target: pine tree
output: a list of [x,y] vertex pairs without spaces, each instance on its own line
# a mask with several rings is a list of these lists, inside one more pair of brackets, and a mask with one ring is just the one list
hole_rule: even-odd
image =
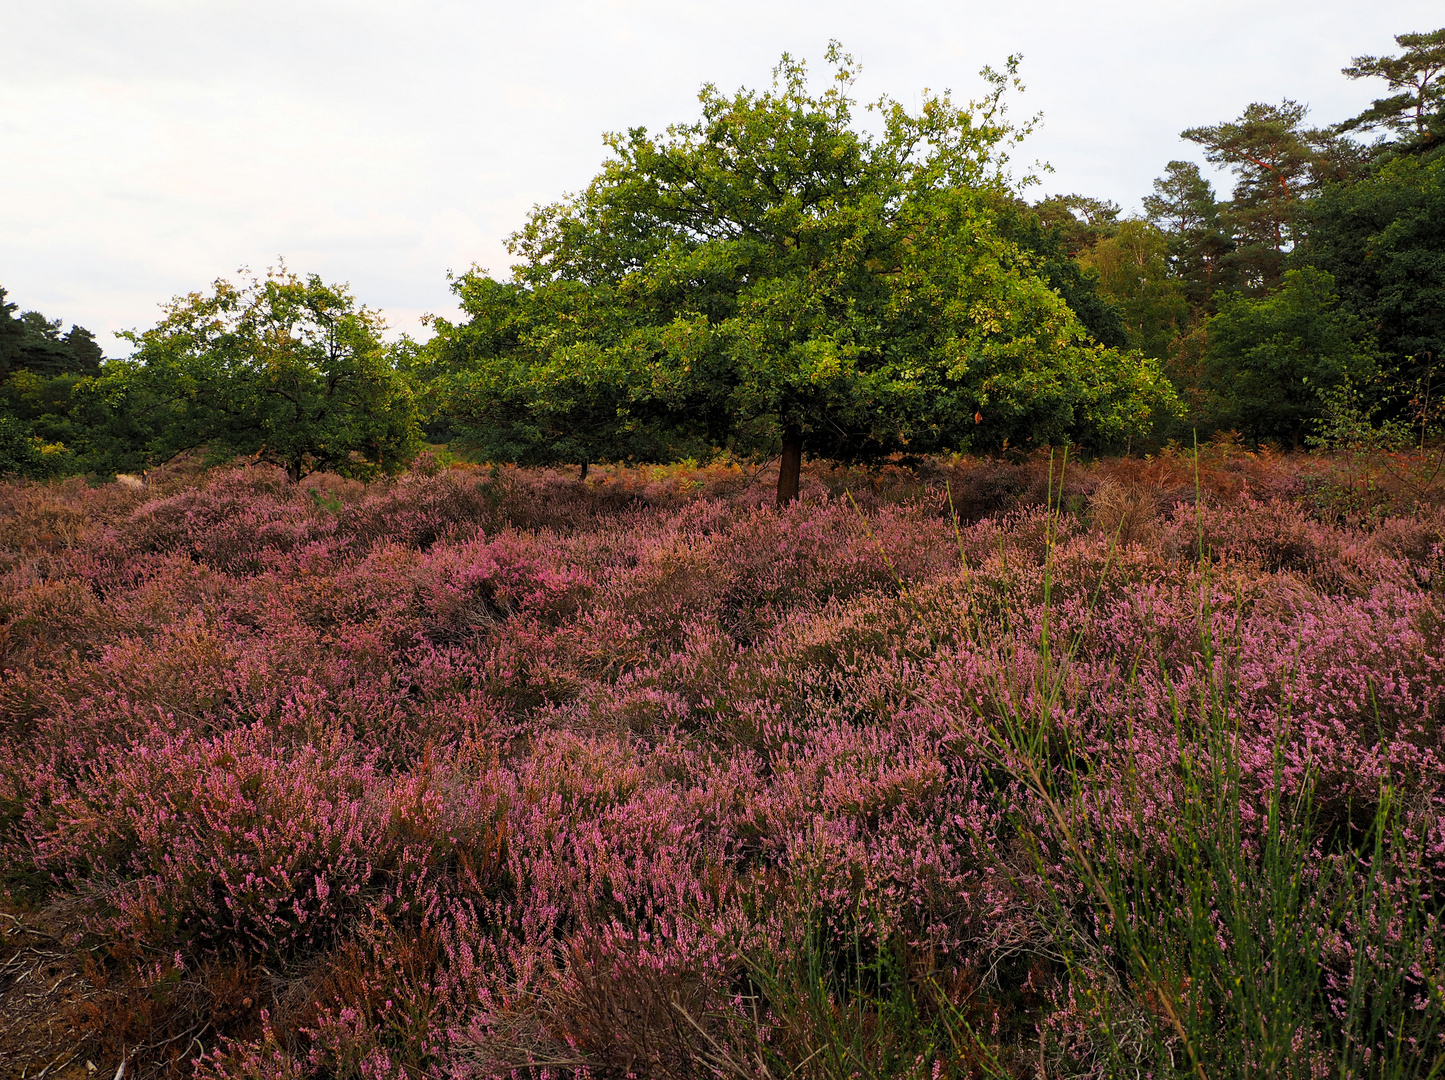
[[1300,203],[1314,183],[1316,167],[1323,156],[1311,140],[1318,134],[1303,128],[1307,107],[1287,99],[1279,105],[1252,103],[1238,119],[1217,125],[1187,129],[1181,136],[1204,147],[1207,161],[1231,167],[1238,178],[1231,201],[1224,213],[1225,224],[1235,236],[1235,248],[1228,258],[1237,271],[1239,287],[1255,294],[1270,293],[1281,283],[1285,258],[1297,240],[1295,224]]
[[1185,296],[1194,312],[1212,312],[1214,294],[1235,284],[1229,257],[1234,248],[1233,240],[1224,227],[1224,207],[1217,199],[1212,185],[1195,163],[1171,160],[1164,176],[1154,181],[1154,194],[1142,200],[1146,218],[1169,237],[1169,257],[1172,274],[1183,284]]
[[1382,129],[1392,134],[1397,145],[1417,150],[1432,147],[1445,139],[1445,28],[1428,33],[1406,33],[1394,38],[1404,51],[1398,56],[1358,56],[1342,72],[1351,79],[1382,78],[1394,94],[1374,101],[1368,110],[1336,127],[1339,132]]

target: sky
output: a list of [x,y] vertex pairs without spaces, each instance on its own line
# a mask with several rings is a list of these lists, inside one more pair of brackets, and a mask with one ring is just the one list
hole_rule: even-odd
[[1044,123],[1017,156],[1053,166],[1033,195],[1074,192],[1111,199],[1134,212],[1170,159],[1203,159],[1179,131],[1236,117],[1251,101],[1301,100],[1319,125],[1353,116],[1385,89],[1340,75],[1352,56],[1393,52],[1393,35],[1445,25],[1439,0],[872,0],[532,0],[528,3],[356,0],[0,0],[0,284],[20,306],[90,328],[111,356],[129,351],[113,333],[153,326],[166,299],[284,259],[291,269],[350,284],[359,300],[386,313],[394,332],[425,338],[424,313],[455,314],[447,276],[476,264],[505,277],[510,265],[504,241],[532,208],[584,187],[603,161],[602,133],[693,120],[700,85],[764,88],[781,52],[804,58],[822,76],[827,42],[836,38],[864,67],[855,91],[863,101],[887,94],[911,106],[925,88],[967,99],[982,91],[977,69],[1019,52],[1027,90],[1014,106],[1016,118],[1041,110]]

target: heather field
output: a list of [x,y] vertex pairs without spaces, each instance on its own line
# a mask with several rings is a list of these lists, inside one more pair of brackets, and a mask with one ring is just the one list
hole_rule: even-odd
[[0,1075],[143,1077],[734,1077],[1427,1077],[1443,1067],[1441,886],[1445,876],[1445,512],[1400,462],[1381,470],[1305,456],[1253,456],[1226,447],[1085,465],[960,459],[870,473],[806,468],[800,502],[775,510],[770,480],[733,468],[543,472],[424,466],[372,486],[319,475],[299,483],[261,468],[155,478],[150,486],[14,483],[0,488]]

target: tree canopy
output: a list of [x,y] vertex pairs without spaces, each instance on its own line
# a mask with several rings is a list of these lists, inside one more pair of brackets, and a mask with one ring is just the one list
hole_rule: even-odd
[[425,437],[497,462],[539,465],[601,462],[780,457],[779,499],[794,497],[804,454],[856,463],[950,451],[1005,452],[1058,443],[1145,449],[1221,429],[1298,446],[1328,409],[1354,402],[1376,422],[1429,431],[1445,339],[1445,30],[1397,35],[1397,54],[1355,56],[1345,76],[1384,81],[1387,91],[1356,117],[1314,128],[1304,102],[1251,103],[1235,119],[1190,127],[1181,134],[1235,178],[1228,195],[1218,194],[1196,161],[1170,161],[1135,216],[1113,201],[1076,193],[1027,200],[1031,177],[1013,177],[1009,159],[1038,118],[1015,123],[1006,106],[1019,83],[1016,57],[1000,73],[985,68],[986,93],[965,105],[925,90],[912,108],[886,97],[864,107],[852,95],[858,66],[833,44],[830,80],[813,84],[803,63],[784,55],[767,90],[702,88],[698,117],[657,133],[638,128],[607,136],[602,169],[581,192],[535,209],[508,241],[515,264],[504,281],[476,268],[450,278],[463,315],[435,321],[431,342],[383,342],[381,318],[340,287],[285,271],[176,298],[156,327],[127,335],[136,355],[107,361],[89,331],[0,299],[0,472],[105,474],[142,469],[186,452],[277,463],[295,477],[323,468],[366,477],[401,468]]
[[219,279],[208,294],[194,293],[171,300],[161,321],[149,330],[124,334],[138,349],[124,372],[113,378],[112,392],[127,399],[126,415],[138,428],[147,462],[163,461],[185,451],[204,449],[213,461],[242,456],[282,466],[294,479],[321,468],[359,477],[397,471],[413,456],[420,443],[416,409],[409,386],[397,371],[381,335],[384,324],[376,313],[357,305],[345,286],[328,285],[315,275],[302,278],[282,268],[240,285]]
[[1391,159],[1359,182],[1328,189],[1309,209],[1306,221],[1310,263],[1333,274],[1344,304],[1371,325],[1379,344],[1410,379],[1421,378],[1445,355],[1445,156],[1404,155]]
[[[997,227],[997,195],[1008,188],[1008,151],[1026,132],[1006,120],[1004,94],[1016,82],[1013,59],[1003,74],[985,70],[991,90],[982,100],[960,107],[946,94],[925,96],[916,113],[887,98],[873,105],[874,133],[859,125],[850,91],[857,67],[834,46],[832,85],[813,95],[802,63],[783,57],[769,91],[725,95],[709,84],[701,93],[702,117],[656,137],[641,128],[607,138],[612,158],[581,195],[537,210],[510,243],[519,260],[511,285],[484,285],[478,272],[461,279],[461,294],[521,315],[476,314],[468,327],[438,326],[461,360],[450,401],[465,421],[505,415],[511,432],[544,434],[560,418],[572,423],[576,453],[600,453],[623,437],[752,449],[770,440],[782,453],[779,500],[793,498],[803,451],[854,461],[905,452],[1071,441],[1123,445],[1172,394],[1154,362],[1095,344],[1073,311],[1039,274],[1038,260]],[[603,414],[590,419],[577,413],[580,386]]]
[[1099,276],[1081,260],[1094,244],[1114,231],[1120,207],[1077,196],[1053,196],[1032,206],[1016,194],[1002,192],[992,208],[992,219],[1004,237],[1033,257],[1034,270],[1058,293],[1097,343],[1120,348],[1129,347],[1129,334],[1119,308],[1101,290]]
[[1212,388],[1216,422],[1261,439],[1277,439],[1299,449],[1312,422],[1322,415],[1325,393],[1345,382],[1366,383],[1378,373],[1379,355],[1366,323],[1340,306],[1332,276],[1322,270],[1306,268],[1286,271],[1282,287],[1270,297],[1258,300],[1238,295],[1227,298],[1208,324],[1208,344],[1203,363]]
[[1374,101],[1367,110],[1339,125],[1339,130],[1385,130],[1399,142],[1413,149],[1424,149],[1445,140],[1445,28],[1429,33],[1408,33],[1395,36],[1395,41],[1403,50],[1398,56],[1358,56],[1342,72],[1351,79],[1382,78],[1394,93]]
[[76,324],[62,335],[63,321],[49,319],[34,310],[15,315],[18,305],[6,299],[7,291],[0,286],[0,381],[20,370],[28,370],[42,377],[66,374],[95,374],[98,370],[104,355],[91,332]]

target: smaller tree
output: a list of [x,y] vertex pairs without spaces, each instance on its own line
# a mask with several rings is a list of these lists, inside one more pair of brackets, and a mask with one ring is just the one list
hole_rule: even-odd
[[1326,394],[1348,380],[1358,385],[1371,382],[1379,366],[1379,353],[1365,323],[1340,307],[1331,275],[1314,267],[1287,271],[1281,288],[1268,298],[1254,299],[1236,294],[1222,299],[1218,313],[1207,322],[1207,347],[1203,359],[1213,419],[1219,427],[1234,428],[1258,439],[1279,439],[1298,449],[1310,423],[1321,416]]
[[419,447],[420,436],[413,396],[381,338],[385,323],[377,313],[357,304],[345,286],[326,285],[316,274],[302,278],[281,267],[239,286],[223,279],[216,281],[210,294],[193,293],[172,300],[154,329],[121,335],[137,346],[133,364],[110,392],[126,399],[119,411],[144,441],[144,457],[151,462],[165,461],[185,451],[203,448],[212,462],[241,456],[281,465],[294,480],[319,469],[363,477],[402,469]]
[[1083,265],[1095,271],[1100,291],[1120,314],[1127,334],[1127,345],[1154,359],[1167,356],[1171,341],[1188,322],[1189,308],[1181,282],[1171,275],[1168,259],[1169,237],[1148,221],[1129,219],[1119,223],[1114,235],[1100,240],[1080,258]]
[[1201,173],[1196,163],[1171,160],[1164,176],[1153,181],[1154,193],[1144,198],[1143,206],[1147,219],[1168,237],[1171,274],[1180,282],[1196,318],[1203,312],[1212,312],[1214,293],[1232,288],[1233,276],[1229,260],[1234,244],[1222,221],[1223,205],[1217,200],[1212,184]]

